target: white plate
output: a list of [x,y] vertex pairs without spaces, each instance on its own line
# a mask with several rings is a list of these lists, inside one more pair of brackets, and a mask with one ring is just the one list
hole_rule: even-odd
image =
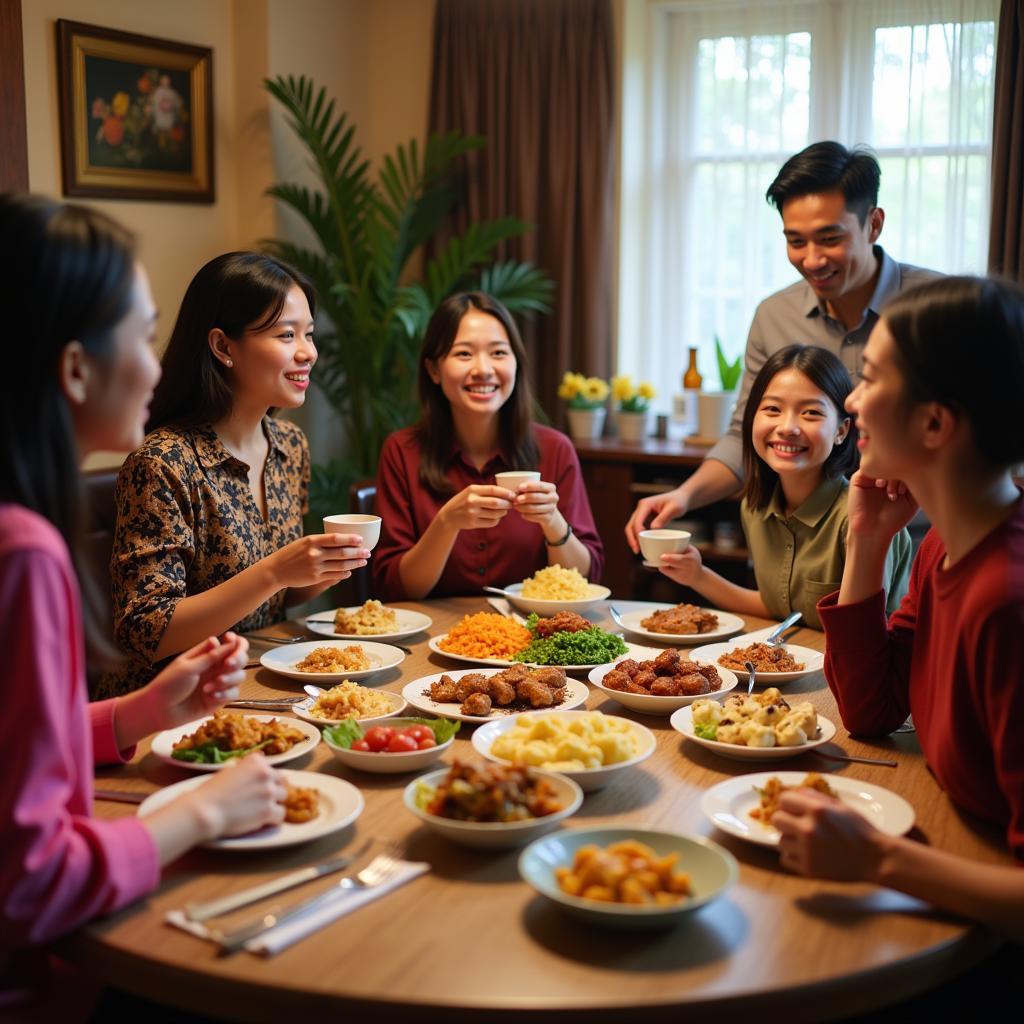
[[575,600],[548,600],[522,597],[521,592],[523,583],[517,583],[505,587],[502,592],[512,605],[521,611],[534,612],[542,616],[549,616],[561,611],[571,611],[579,613],[595,606],[610,596],[609,588],[596,584],[590,583],[590,595],[586,598]]
[[696,700],[705,698],[722,699],[735,688],[738,682],[737,676],[731,671],[720,666],[715,666],[722,681],[721,688],[708,693],[691,696],[665,696],[633,693],[615,690],[604,686],[602,681],[607,674],[613,670],[618,662],[593,668],[587,678],[598,690],[627,708],[650,715],[669,715],[679,708],[691,704]]
[[[223,838],[202,844],[210,848],[233,850],[261,850],[293,845],[313,840],[340,830],[354,822],[364,808],[364,798],[355,786],[337,777],[316,772],[283,770],[282,774],[290,785],[317,789],[320,795],[318,815],[309,821],[302,823],[285,823],[275,826],[268,826],[247,835]],[[138,817],[144,817],[163,806],[180,795],[208,782],[206,776],[188,779],[163,788],[150,796],[138,807]]]
[[[788,672],[757,672],[754,684],[761,686],[770,686],[795,680],[807,675],[823,670],[824,664],[824,653],[815,650],[791,644],[783,644],[784,648],[798,662],[804,663],[804,669]],[[749,640],[741,635],[728,642],[698,647],[691,651],[690,656],[697,660],[710,662],[721,668],[718,664],[718,658],[727,653],[739,648],[747,647],[759,640]],[[758,639],[763,642],[763,637]]]
[[[777,846],[781,837],[775,828],[751,817],[749,812],[760,805],[760,798],[754,787],[763,788],[770,778],[777,777],[784,786],[800,785],[808,773],[804,771],[777,771],[742,775],[727,779],[713,786],[704,793],[701,803],[702,810],[708,820],[724,832],[758,845]],[[827,774],[823,776],[843,803],[861,814],[880,831],[892,836],[905,835],[914,825],[915,815],[912,806],[902,797],[882,787],[845,776]]]
[[[263,653],[259,662],[265,667],[281,675],[319,684],[338,682],[347,679],[355,681],[396,666],[404,660],[406,654],[399,648],[361,638],[355,641],[342,641],[332,644],[321,640],[275,647]],[[371,667],[363,670],[331,672],[312,672],[298,670],[295,666],[316,649],[330,646],[361,646],[371,662]]]
[[[209,716],[154,735],[151,745],[151,751],[156,756],[167,763],[183,769],[205,772],[218,771],[226,767],[229,762],[220,764],[206,764],[176,759],[172,755],[173,745],[182,738],[193,733],[213,716]],[[318,729],[304,721],[292,719],[280,714],[274,715],[263,714],[255,715],[239,711],[246,717],[268,721],[276,718],[283,721],[304,733],[307,739],[296,743],[293,747],[281,754],[269,755],[265,758],[270,765],[278,765],[297,759],[315,748],[320,741],[320,733]]]
[[[386,633],[368,635],[362,634],[339,634],[334,632],[334,619],[337,609],[317,613],[305,619],[305,627],[311,632],[334,639],[342,639],[356,641],[377,641],[398,640],[426,630],[433,624],[431,617],[420,612],[401,608],[391,608],[397,619],[397,629]],[[356,613],[362,606],[354,606],[343,609],[350,614]]]
[[656,611],[676,607],[675,605],[656,603],[650,603],[645,606],[621,612],[619,616],[619,622],[623,628],[632,633],[658,643],[677,645],[703,644],[733,635],[743,630],[745,626],[744,620],[737,615],[712,608],[701,609],[716,615],[719,621],[718,629],[698,634],[676,634],[655,632],[640,626],[641,621]]
[[[432,683],[446,675],[455,680],[472,673],[490,676],[497,673],[500,669],[464,669],[424,676],[405,685],[401,693],[410,706],[432,715],[470,723],[479,723],[508,718],[526,712],[522,711],[512,711],[496,706],[488,716],[473,716],[459,713],[459,703],[437,703],[424,693]],[[586,684],[567,677],[565,697],[562,702],[549,709],[525,709],[530,710],[567,710],[577,708],[584,704],[590,692]]]
[[792,747],[752,747],[701,738],[695,735],[692,720],[692,708],[687,706],[679,709],[672,714],[670,721],[672,727],[693,742],[727,758],[746,761],[756,761],[777,760],[795,757],[827,742],[834,737],[836,730],[834,724],[828,719],[820,715],[816,716],[820,736],[800,746]]
[[[446,633],[430,639],[428,645],[430,650],[444,657],[469,664],[480,665],[488,665],[504,667],[521,663],[507,659],[488,659],[456,654],[444,650],[438,645],[449,635]],[[641,661],[654,656],[661,651],[626,642],[627,651],[615,659],[631,657]],[[588,671],[596,667],[594,664],[578,665],[541,666],[534,663],[522,663],[532,667],[559,667],[568,672],[577,672]],[[611,666],[612,662],[600,663]]]
[[[406,701],[398,694],[383,690],[373,691],[388,699],[391,703],[392,709],[385,714],[355,719],[362,726],[368,726],[384,722],[391,717],[401,714],[406,708]],[[337,724],[344,719],[330,719],[315,716],[308,711],[316,699],[312,698],[292,706],[291,711],[298,717],[307,722],[319,727]]]
[[[619,718],[630,726],[638,741],[639,751],[632,758],[612,764],[581,770],[558,769],[557,773],[573,780],[586,792],[601,788],[609,783],[623,771],[641,763],[652,755],[657,745],[656,737],[647,727],[627,719]],[[511,762],[491,754],[491,748],[497,739],[516,724],[513,720],[506,718],[489,722],[476,731],[471,740],[473,747],[486,758],[497,763],[506,764]],[[540,709],[526,714],[539,715],[551,714],[558,718],[571,721],[575,717],[589,712],[583,710],[565,710],[559,709]]]

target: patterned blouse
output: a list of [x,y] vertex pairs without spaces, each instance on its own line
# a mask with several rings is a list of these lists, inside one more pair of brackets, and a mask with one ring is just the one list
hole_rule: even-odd
[[[130,692],[146,684],[159,668],[153,657],[178,601],[217,586],[302,535],[302,518],[307,508],[310,461],[306,437],[295,424],[267,417],[262,423],[270,445],[264,473],[267,514],[265,521],[248,486],[248,466],[230,454],[210,427],[186,429],[170,426],[155,430],[124,463],[119,473],[115,493],[117,519],[111,568],[115,639],[129,661],[116,672],[102,676],[92,699]],[[282,620],[285,616],[285,593],[283,589],[231,628],[248,632]]]

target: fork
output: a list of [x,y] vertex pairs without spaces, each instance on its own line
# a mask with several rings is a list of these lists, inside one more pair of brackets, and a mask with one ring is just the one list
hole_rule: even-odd
[[211,928],[210,935],[220,946],[219,955],[225,956],[235,952],[251,940],[313,908],[335,899],[339,890],[358,890],[376,887],[393,877],[402,866],[402,862],[391,851],[378,855],[356,874],[342,877],[335,885],[316,895],[288,906],[275,914],[266,914],[226,933]]

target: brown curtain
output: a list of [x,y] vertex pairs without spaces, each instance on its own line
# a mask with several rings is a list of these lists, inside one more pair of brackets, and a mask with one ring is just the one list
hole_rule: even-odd
[[466,161],[467,200],[451,227],[461,231],[471,221],[514,215],[534,225],[533,231],[506,244],[499,257],[531,260],[556,281],[553,312],[523,325],[539,401],[553,419],[561,414],[555,391],[565,369],[607,377],[611,362],[614,133],[613,23],[609,0],[437,0],[429,131],[483,135],[487,146]]
[[995,73],[994,118],[992,165],[992,203],[989,251],[989,270],[1024,284],[1024,0],[1003,0],[1000,11]]

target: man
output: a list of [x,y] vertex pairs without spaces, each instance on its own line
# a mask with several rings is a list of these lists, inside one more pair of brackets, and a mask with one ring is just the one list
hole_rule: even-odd
[[639,552],[638,533],[645,528],[657,528],[689,511],[737,493],[742,483],[742,419],[751,384],[769,355],[790,344],[801,343],[826,348],[841,358],[856,382],[860,375],[863,348],[886,300],[898,292],[938,275],[932,271],[894,262],[876,243],[884,223],[884,212],[877,204],[881,168],[872,154],[864,149],[851,150],[834,141],[815,143],[786,161],[765,196],[780,211],[789,260],[804,279],[768,297],[759,305],[750,328],[745,356],[745,374],[728,434],[712,448],[697,471],[673,491],[642,499],[624,529],[632,551]]

